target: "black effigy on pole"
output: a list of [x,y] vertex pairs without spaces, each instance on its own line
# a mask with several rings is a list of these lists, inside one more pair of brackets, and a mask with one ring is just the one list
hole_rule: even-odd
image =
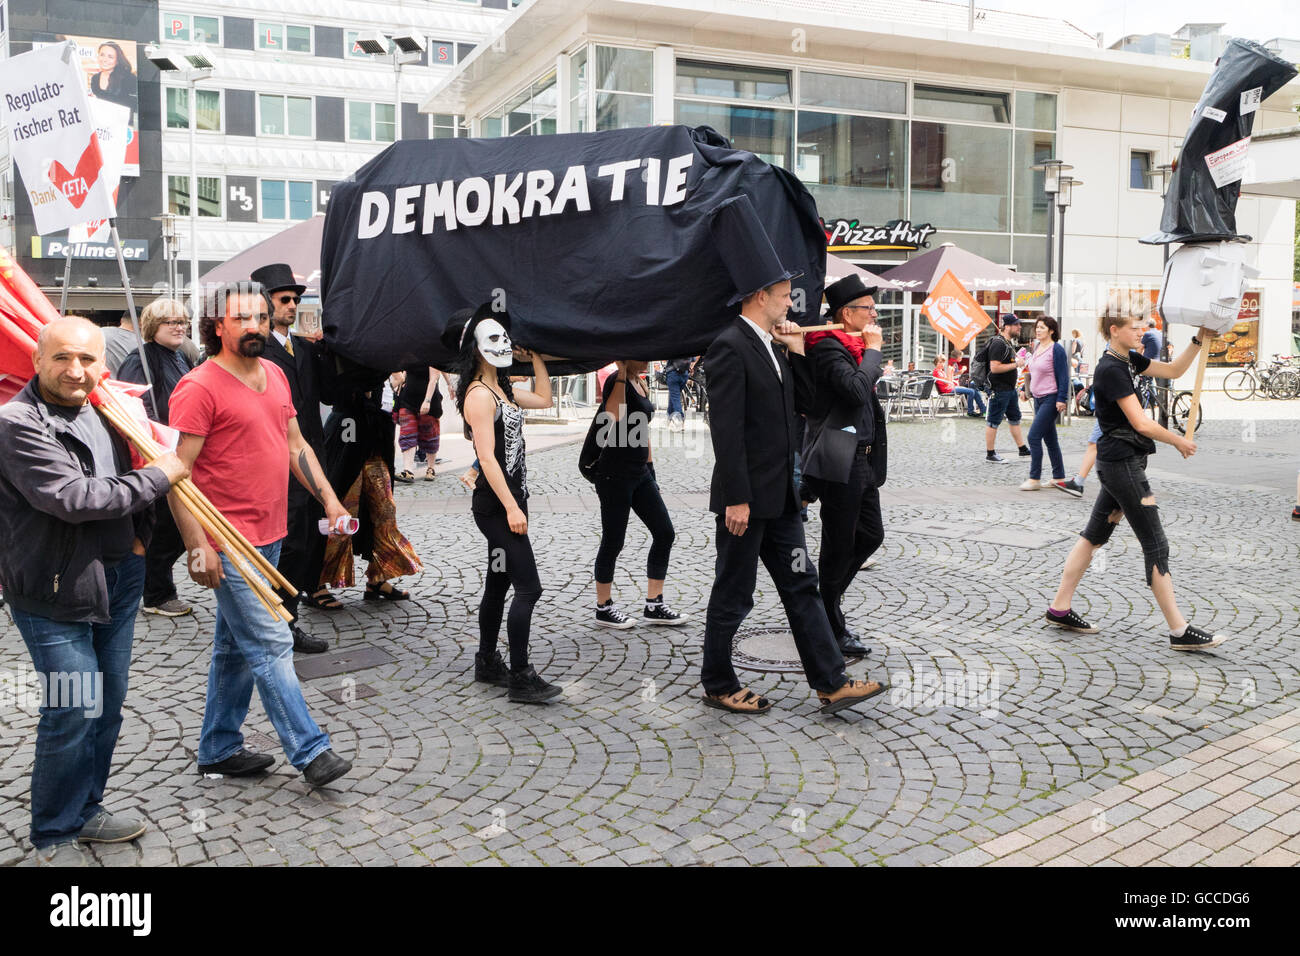
[[116,219],[115,217],[109,220],[111,232],[111,240],[115,251],[127,304],[128,312],[131,318],[137,341],[137,348],[141,361],[142,371],[146,380],[147,385],[152,393],[153,384],[138,318],[119,236]]

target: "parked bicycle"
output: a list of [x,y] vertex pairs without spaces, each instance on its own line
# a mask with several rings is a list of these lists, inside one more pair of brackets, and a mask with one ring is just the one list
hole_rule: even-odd
[[1259,368],[1255,352],[1249,352],[1247,363],[1241,368],[1228,373],[1223,382],[1223,389],[1229,398],[1240,401],[1248,400],[1260,392],[1270,398],[1281,399],[1291,399],[1300,395],[1300,371],[1291,358],[1278,355],[1264,368]]

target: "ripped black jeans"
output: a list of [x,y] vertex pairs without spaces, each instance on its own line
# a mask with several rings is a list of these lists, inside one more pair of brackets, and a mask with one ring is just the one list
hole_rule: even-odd
[[1160,521],[1157,504],[1142,504],[1144,498],[1154,498],[1145,471],[1148,455],[1137,455],[1115,462],[1097,461],[1096,469],[1101,488],[1088,522],[1081,536],[1095,546],[1105,546],[1117,525],[1110,520],[1113,513],[1121,511],[1133,529],[1143,549],[1147,585],[1151,585],[1153,569],[1170,576],[1168,561],[1169,546]]

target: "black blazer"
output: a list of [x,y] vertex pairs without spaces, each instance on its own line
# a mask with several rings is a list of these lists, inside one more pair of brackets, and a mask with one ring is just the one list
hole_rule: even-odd
[[[291,399],[297,414],[299,430],[324,467],[324,432],[320,409],[320,392],[318,380],[318,361],[315,343],[297,336],[293,336],[294,352],[292,357],[274,335],[270,334],[263,352],[263,357],[275,364],[285,373],[291,392]],[[296,479],[291,478],[291,486],[299,484]]]
[[782,373],[779,379],[765,345],[744,320],[739,317],[713,340],[704,359],[710,412],[710,430],[715,455],[709,509],[721,516],[729,505],[749,503],[751,519],[769,519],[793,512],[798,506],[793,480],[794,456],[796,450],[793,377],[783,346],[772,343]]
[[882,356],[880,351],[871,348],[865,351],[861,364],[857,362],[847,348],[833,336],[826,336],[809,349],[807,357],[799,360],[811,362],[816,386],[816,396],[808,420],[805,448],[809,445],[824,423],[829,419],[838,427],[848,424],[854,424],[860,439],[870,439],[872,450],[868,458],[872,466],[876,488],[885,483],[887,471],[887,439],[885,413],[876,393],[876,386],[882,374]]

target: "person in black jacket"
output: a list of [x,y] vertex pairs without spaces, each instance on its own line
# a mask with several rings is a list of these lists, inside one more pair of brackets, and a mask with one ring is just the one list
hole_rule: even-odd
[[886,428],[884,411],[874,391],[881,374],[881,330],[876,324],[875,287],[868,287],[855,273],[827,287],[828,321],[843,323],[844,331],[810,332],[804,342],[816,384],[816,396],[801,457],[806,484],[814,485],[821,502],[822,537],[818,568],[823,604],[843,655],[861,657],[870,652],[848,625],[840,606],[844,594],[867,559],[882,545],[884,535],[878,490],[886,478]]
[[78,842],[123,842],[140,836],[147,827],[141,818],[103,810],[102,800],[122,721],[136,614],[144,581],[144,557],[153,524],[153,504],[189,472],[174,454],[163,454],[149,466],[134,470],[126,443],[87,401],[105,369],[103,334],[85,319],[59,319],[41,329],[34,361],[37,374],[0,412],[0,580],[12,617],[28,648],[44,692],[36,739],[31,796],[31,836],[38,864],[85,865]]
[[[315,342],[307,337],[292,334],[290,330],[296,319],[297,306],[306,287],[297,281],[288,263],[274,263],[255,270],[249,278],[263,286],[271,316],[271,334],[267,339],[262,356],[276,365],[285,373],[302,435],[319,461],[325,461],[323,423],[321,418],[317,368],[319,363]],[[329,646],[324,639],[306,633],[299,625],[300,594],[306,592],[313,607],[335,610],[342,606],[327,589],[319,587],[327,540],[319,531],[318,523],[325,516],[321,503],[290,475],[288,486],[288,529],[279,555],[278,568],[299,592],[285,598],[284,606],[293,616],[291,627],[295,650],[307,653],[323,653]]]
[[798,276],[782,266],[746,196],[724,201],[710,224],[738,294],[731,302],[741,302],[741,314],[713,340],[705,357],[715,461],[709,507],[716,516],[716,574],[707,609],[702,676],[706,705],[738,713],[757,713],[771,708],[771,701],[740,685],[731,662],[732,640],[752,606],[758,561],[762,559],[781,597],[809,684],[816,690],[824,713],[833,713],[883,692],[882,684],[846,679],[844,662],[818,592],[816,572],[810,567],[794,481],[795,424],[793,374],[780,345],[802,354],[805,343],[797,325],[783,320],[792,306],[790,278]]
[[[154,387],[142,397],[150,418],[163,424],[169,423],[168,404],[176,383],[194,367],[182,349],[190,322],[182,302],[174,299],[159,298],[147,306],[140,315],[144,351]],[[173,576],[174,563],[187,551],[167,503],[161,500],[154,507],[156,526],[146,555],[143,612],[169,617],[181,616],[192,612],[191,606],[179,599]],[[145,385],[144,364],[138,351],[127,352],[118,370],[117,379]]]

